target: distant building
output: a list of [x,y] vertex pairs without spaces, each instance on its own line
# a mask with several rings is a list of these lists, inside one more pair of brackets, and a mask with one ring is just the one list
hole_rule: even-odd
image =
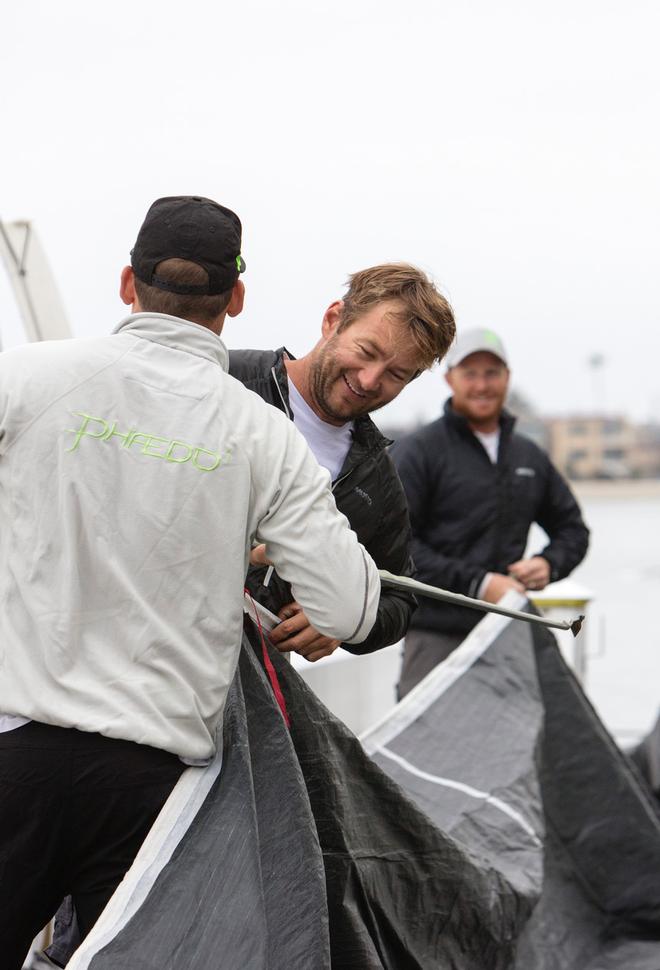
[[654,423],[647,423],[636,427],[637,435],[632,460],[635,477],[654,478],[660,477],[660,424]]
[[576,479],[599,478],[609,479],[622,478],[656,477],[660,475],[660,427],[653,425],[637,426],[621,415],[577,415],[546,419],[545,424],[548,431],[548,449],[553,463],[566,477]]

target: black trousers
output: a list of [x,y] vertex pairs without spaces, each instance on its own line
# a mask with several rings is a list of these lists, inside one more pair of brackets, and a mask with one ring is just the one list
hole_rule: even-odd
[[404,652],[399,683],[397,689],[399,701],[405,696],[441,662],[447,658],[460,644],[467,634],[436,633],[431,631],[411,629],[406,634],[404,644]]
[[73,896],[81,937],[86,936],[130,865],[166,799],[185,767],[176,756],[158,749],[88,733],[33,722],[0,735],[0,966],[5,970],[20,970],[33,938],[53,916],[64,896]]

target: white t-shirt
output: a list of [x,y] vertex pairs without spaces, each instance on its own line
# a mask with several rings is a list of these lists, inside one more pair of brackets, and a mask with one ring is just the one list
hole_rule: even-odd
[[475,435],[483,445],[493,465],[497,463],[500,434],[500,430],[499,429],[488,433],[474,431]]
[[295,425],[302,434],[319,464],[330,472],[332,482],[338,477],[352,442],[352,420],[341,426],[335,426],[324,421],[312,410],[289,377],[288,381],[289,393],[289,402],[294,418]]

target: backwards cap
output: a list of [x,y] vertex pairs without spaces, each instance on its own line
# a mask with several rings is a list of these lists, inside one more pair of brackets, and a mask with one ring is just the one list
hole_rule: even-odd
[[[237,215],[229,209],[209,199],[196,196],[177,196],[158,199],[151,206],[139,231],[136,243],[131,253],[131,264],[137,278],[149,285],[184,295],[216,295],[230,290],[246,267],[241,254],[241,223]],[[198,285],[171,282],[157,276],[155,272],[159,263],[170,258],[178,258],[196,263],[208,272],[208,284]]]

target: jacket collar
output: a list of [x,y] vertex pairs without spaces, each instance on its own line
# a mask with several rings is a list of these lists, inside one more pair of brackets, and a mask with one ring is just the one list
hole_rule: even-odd
[[[353,459],[358,460],[366,454],[378,452],[390,445],[392,441],[383,435],[368,415],[361,415],[354,420],[353,429],[353,443],[345,464],[354,465]],[[288,409],[289,407],[288,377],[284,361],[285,357],[295,359],[294,355],[289,352],[284,346],[275,351],[276,359],[273,369],[273,375]]]
[[[444,415],[447,423],[461,433],[464,434],[474,435],[466,418],[454,410],[452,404],[452,398],[445,400],[444,409]],[[516,422],[516,417],[503,408],[500,417],[500,428],[503,436],[508,437],[512,432]]]
[[205,358],[218,365],[226,372],[228,368],[228,352],[221,338],[209,329],[199,324],[169,315],[154,313],[137,313],[129,316],[120,322],[112,333],[130,333],[138,337],[187,353]]

